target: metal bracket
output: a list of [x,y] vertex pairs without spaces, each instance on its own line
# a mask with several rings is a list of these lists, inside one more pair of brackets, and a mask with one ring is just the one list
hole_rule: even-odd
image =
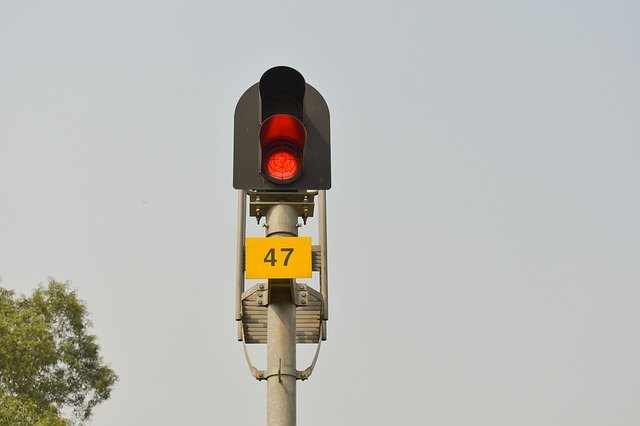
[[285,192],[256,191],[252,190],[247,192],[250,198],[249,207],[249,216],[256,217],[259,223],[261,218],[266,215],[267,210],[272,206],[284,203],[294,208],[305,224],[307,219],[314,216],[314,197],[319,193],[316,191]]
[[[297,306],[307,306],[309,303],[309,297],[312,295],[316,297],[320,297],[315,290],[308,287],[307,284],[297,283],[289,284],[286,279],[288,288],[290,285],[292,293],[291,294],[293,303]],[[257,305],[266,307],[269,303],[270,288],[279,285],[278,280],[268,280],[273,282],[271,287],[269,283],[260,283],[242,294],[242,299],[244,299],[252,294],[255,294]]]
[[258,299],[258,305],[268,306],[269,302],[269,289],[268,284],[262,283],[258,285],[258,290],[256,291],[256,295]]
[[292,295],[293,303],[297,306],[307,306],[308,302],[307,295],[308,295],[307,286],[306,284],[298,283],[294,283],[292,287]]
[[[322,339],[319,339],[313,359],[310,366],[303,370],[299,371],[296,369],[281,369],[281,361],[277,371],[270,370],[260,370],[255,367],[252,361],[248,351],[247,345],[243,336],[242,341],[244,353],[250,372],[259,381],[268,379],[269,377],[278,376],[280,382],[282,375],[290,376],[302,381],[309,379],[315,367],[320,351]],[[324,321],[322,321],[320,326],[321,328],[321,334],[324,327]]]
[[241,294],[241,300],[244,300],[249,297],[255,294],[255,300],[257,305],[266,307],[269,303],[269,283],[260,283],[255,285]]

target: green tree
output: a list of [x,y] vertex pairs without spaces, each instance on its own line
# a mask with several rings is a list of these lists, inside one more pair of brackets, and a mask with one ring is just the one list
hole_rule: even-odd
[[0,425],[67,425],[73,422],[83,422],[89,419],[95,406],[108,398],[117,378],[113,370],[103,363],[95,336],[88,332],[91,325],[85,303],[78,299],[76,292],[71,289],[68,282],[63,283],[50,279],[46,286],[40,285],[30,297],[17,296],[13,291],[0,287]]

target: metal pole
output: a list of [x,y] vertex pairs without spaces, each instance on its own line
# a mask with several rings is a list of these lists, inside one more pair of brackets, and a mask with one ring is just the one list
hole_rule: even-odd
[[238,204],[237,227],[237,240],[236,283],[236,321],[240,321],[242,318],[242,308],[241,295],[244,290],[245,275],[244,274],[245,267],[244,250],[244,246],[246,230],[246,202],[247,190],[238,190]]
[[[323,320],[328,320],[328,276],[327,229],[326,198],[326,191],[321,189],[318,193],[318,216],[319,238],[321,249],[321,260],[320,283],[320,291],[324,298],[324,315]],[[323,328],[323,340],[327,338]]]
[[[295,283],[293,279],[285,280],[269,280],[269,303],[267,310],[267,421],[268,426],[296,426],[296,338],[295,334],[296,324],[296,307],[292,299],[292,287]],[[298,215],[295,209],[285,204],[279,204],[269,209],[266,214],[266,237],[289,237],[298,235]]]

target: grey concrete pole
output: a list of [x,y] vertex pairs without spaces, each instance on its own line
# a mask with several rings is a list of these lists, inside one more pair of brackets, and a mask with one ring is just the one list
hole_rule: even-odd
[[295,306],[291,300],[291,290],[287,288],[272,288],[267,313],[267,367],[270,374],[280,371],[280,375],[271,375],[267,380],[267,426],[296,426],[296,377],[288,375],[295,371],[296,361],[295,330]]
[[[296,426],[296,339],[295,335],[296,323],[296,307],[292,299],[292,288],[294,280],[287,280],[270,280],[270,289],[269,304],[267,308],[267,370],[269,375],[267,379],[267,426]],[[282,204],[270,208],[266,214],[266,237],[289,237],[298,235],[298,213],[290,206]]]

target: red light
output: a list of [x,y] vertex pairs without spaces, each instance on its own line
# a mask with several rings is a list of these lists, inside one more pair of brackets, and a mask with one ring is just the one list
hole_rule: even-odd
[[285,184],[296,180],[302,174],[302,155],[306,139],[306,131],[302,122],[293,116],[286,114],[277,114],[270,117],[261,125],[259,134],[262,153],[262,173],[268,179],[277,184]]
[[299,156],[291,149],[285,146],[275,147],[267,153],[264,163],[267,174],[272,178],[283,182],[296,178],[300,172],[301,166]]
[[268,118],[262,125],[260,129],[260,138],[261,148],[264,150],[273,143],[282,142],[286,142],[294,144],[302,153],[306,139],[306,131],[303,124],[296,117],[286,114],[277,114]]

